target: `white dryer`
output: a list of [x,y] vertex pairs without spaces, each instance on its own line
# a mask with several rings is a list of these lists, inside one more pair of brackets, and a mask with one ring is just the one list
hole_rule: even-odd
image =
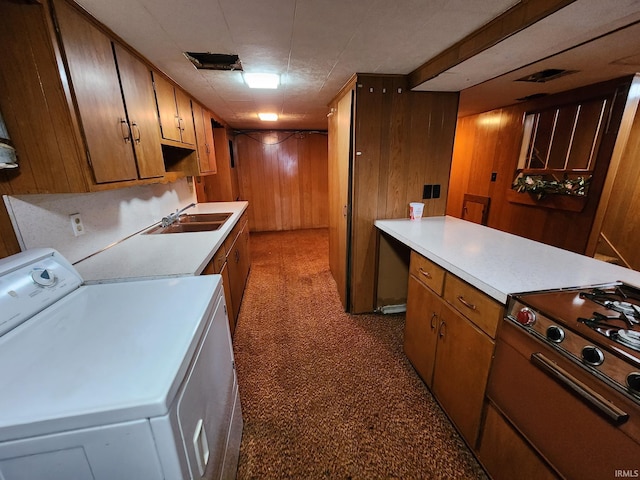
[[167,278],[85,286],[78,272],[56,250],[35,249],[0,260],[0,480],[171,479],[234,478],[243,426],[231,342],[220,276]]

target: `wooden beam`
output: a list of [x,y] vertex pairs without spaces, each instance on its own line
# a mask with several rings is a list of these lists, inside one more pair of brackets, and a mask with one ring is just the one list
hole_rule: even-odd
[[413,71],[409,75],[409,88],[413,88],[433,78],[468,59],[493,46],[574,2],[576,0],[523,0],[516,5],[434,57]]

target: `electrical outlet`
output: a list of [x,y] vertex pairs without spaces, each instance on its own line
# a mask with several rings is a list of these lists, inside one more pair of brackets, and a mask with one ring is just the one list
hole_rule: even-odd
[[441,190],[441,185],[437,184],[435,185],[433,185],[433,198],[436,199],[440,198]]
[[424,185],[423,190],[423,194],[422,199],[431,199],[432,197],[432,191],[433,185]]
[[79,213],[75,213],[77,214],[71,214],[70,217],[71,224],[73,232],[76,237],[84,234],[85,232],[81,217]]

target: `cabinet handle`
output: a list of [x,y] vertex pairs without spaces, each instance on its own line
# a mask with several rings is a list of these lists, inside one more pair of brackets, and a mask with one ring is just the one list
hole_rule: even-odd
[[435,330],[436,326],[437,317],[438,317],[436,312],[433,312],[431,319],[430,326],[432,330]]
[[541,352],[531,353],[530,361],[538,368],[581,398],[585,402],[591,405],[596,409],[603,413],[613,424],[620,425],[624,423],[629,419],[629,415],[625,412],[583,383],[578,379],[546,357]]
[[440,324],[438,331],[438,334],[440,338],[443,338],[445,336],[446,330],[446,325],[444,321],[443,320]]
[[237,264],[239,261],[239,252],[237,249],[235,252],[235,260]]
[[131,136],[130,132],[129,125],[126,120],[126,119],[121,118],[120,121],[120,125],[123,138],[125,142],[126,143],[130,141],[131,140]]
[[466,301],[462,295],[459,295],[457,298],[463,305],[472,310],[476,310],[477,306]]
[[186,130],[185,129],[184,125],[183,127],[183,122],[184,122],[182,118],[181,117],[178,119],[178,123],[179,127],[178,128],[182,131]]
[[132,122],[131,127],[131,129],[133,134],[134,142],[138,145],[141,141],[141,133],[138,125],[137,122]]
[[176,125],[175,125],[177,129],[182,130],[181,127],[181,118],[177,115],[175,115],[175,121]]
[[433,278],[431,274],[423,269],[422,267],[419,267],[419,272],[424,276],[429,279],[431,279]]

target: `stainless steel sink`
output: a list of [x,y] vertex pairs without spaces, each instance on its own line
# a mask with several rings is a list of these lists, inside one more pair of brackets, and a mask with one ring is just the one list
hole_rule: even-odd
[[152,228],[143,234],[159,234],[182,233],[196,232],[215,231],[221,228],[226,221],[233,213],[212,213],[210,214],[196,214],[182,215],[173,223],[165,227],[161,225]]
[[204,213],[202,214],[184,214],[179,216],[177,222],[180,223],[190,223],[213,222],[225,222],[233,213]]

